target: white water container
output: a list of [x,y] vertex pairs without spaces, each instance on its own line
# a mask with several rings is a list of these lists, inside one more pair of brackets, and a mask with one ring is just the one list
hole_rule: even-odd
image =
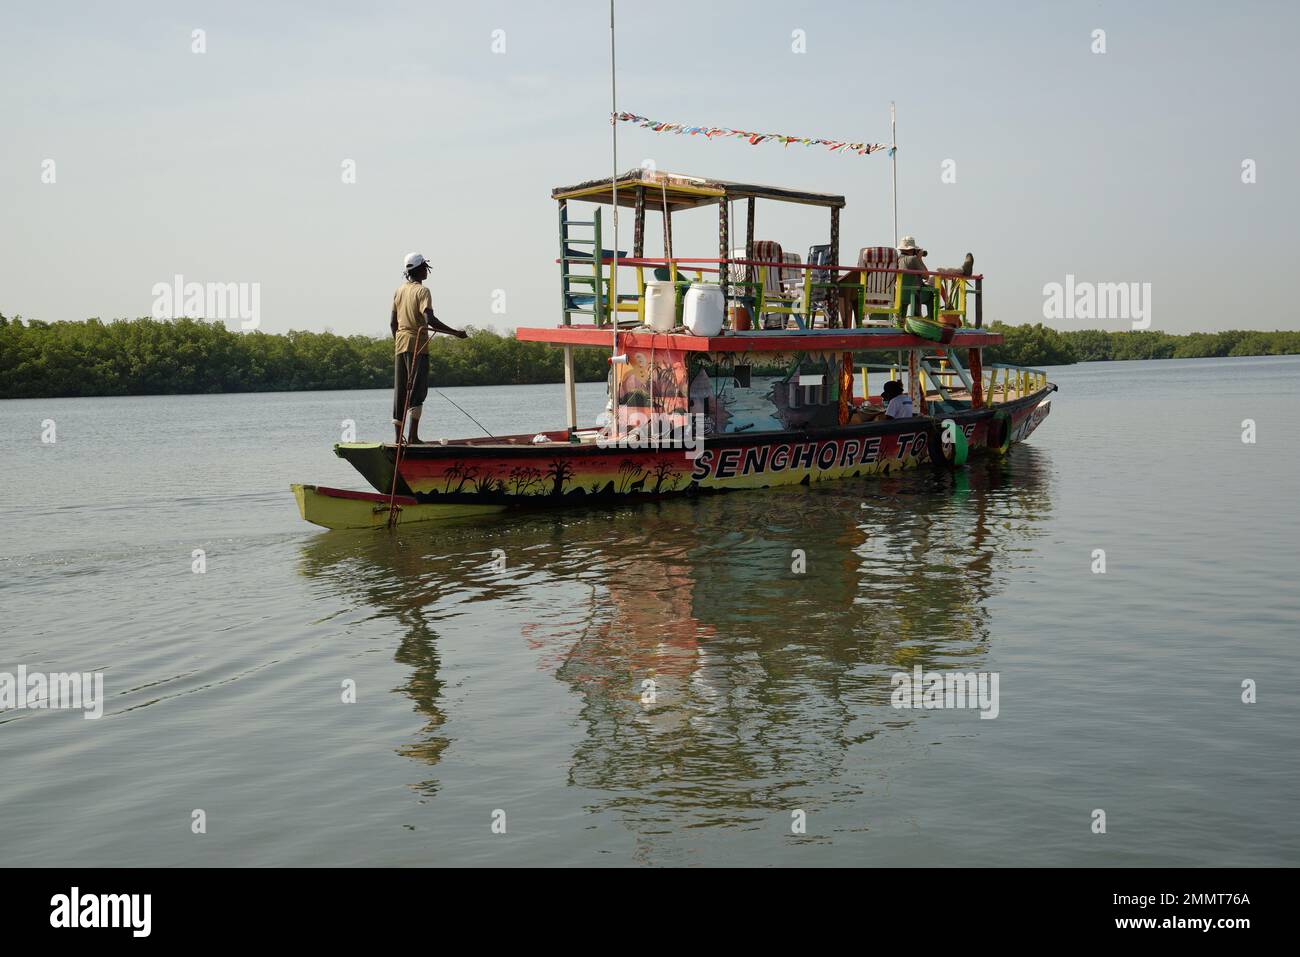
[[652,280],[645,283],[645,295],[644,324],[656,332],[665,333],[670,331],[676,324],[675,286],[670,280]]
[[724,313],[724,297],[720,286],[701,283],[692,283],[685,296],[684,305],[684,324],[689,332],[694,335],[708,337],[720,335],[723,327]]

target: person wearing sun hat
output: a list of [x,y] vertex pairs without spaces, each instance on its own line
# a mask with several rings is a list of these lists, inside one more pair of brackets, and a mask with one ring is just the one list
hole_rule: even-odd
[[[898,277],[902,287],[899,317],[900,321],[905,320],[910,311],[920,317],[922,304],[926,306],[926,315],[934,315],[934,290],[927,277],[922,275],[910,275],[905,272]],[[928,251],[920,247],[913,236],[904,236],[898,246],[899,255],[898,266],[899,270],[918,272],[929,272],[928,268],[924,261],[924,256],[928,255]]]
[[439,331],[464,339],[467,333],[445,326],[432,312],[430,292],[423,284],[429,273],[429,263],[419,252],[405,256],[403,271],[404,281],[394,294],[390,323],[390,328],[395,341],[394,388],[393,420],[397,443],[401,445],[403,426],[409,412],[410,417],[409,442],[414,445],[420,442],[418,427],[424,401],[427,396],[429,363],[427,347],[430,330]]

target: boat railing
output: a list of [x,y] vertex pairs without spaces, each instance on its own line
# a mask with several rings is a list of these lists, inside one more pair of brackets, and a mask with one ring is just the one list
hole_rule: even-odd
[[[980,384],[979,394],[981,405],[1012,401],[1042,390],[1050,384],[1045,370],[1002,363],[986,363],[979,372]],[[957,357],[946,350],[940,350],[922,364],[919,371],[921,394],[937,393],[945,402],[966,392],[974,402],[974,382],[971,371],[961,364]],[[873,373],[884,373],[882,381],[895,380],[903,381],[907,370],[906,361],[884,363],[856,362],[853,369],[859,373],[863,396],[872,396]]]
[[[840,306],[836,298],[849,289],[856,295],[856,314],[863,325],[894,325],[903,308],[903,295],[917,288],[902,279],[908,276],[930,279],[935,313],[962,326],[982,327],[983,275],[930,270],[910,270],[888,267],[767,261],[747,259],[618,257],[618,266],[635,270],[636,293],[618,294],[617,313],[635,313],[638,321],[644,321],[646,269],[666,269],[676,290],[679,315],[683,293],[692,282],[723,286],[725,299],[745,305],[759,328],[767,315],[791,316],[800,329],[812,328],[820,312],[828,323]],[[612,270],[595,281],[597,326],[604,325],[615,284]],[[892,302],[885,305],[869,289],[869,276],[892,273]],[[768,281],[769,269],[778,277],[789,271],[802,271],[802,280]],[[752,279],[739,279],[729,275],[733,267],[744,267]],[[732,310],[726,310],[724,327],[733,327]],[[601,257],[600,266],[613,266],[613,256]],[[973,300],[973,323],[968,323],[968,301]],[[832,281],[816,280],[817,273],[831,277]],[[739,295],[732,294],[733,290],[745,290]]]
[[1040,391],[1048,386],[1048,376],[1046,370],[1003,363],[984,363],[982,373],[987,375],[987,381],[983,383],[983,393],[990,404],[1000,401],[1007,402]]

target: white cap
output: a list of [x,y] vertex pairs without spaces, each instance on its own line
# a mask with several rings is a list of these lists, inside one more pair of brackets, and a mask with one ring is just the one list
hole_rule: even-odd
[[408,275],[414,269],[428,264],[423,255],[417,252],[413,252],[406,255],[404,263],[404,275]]

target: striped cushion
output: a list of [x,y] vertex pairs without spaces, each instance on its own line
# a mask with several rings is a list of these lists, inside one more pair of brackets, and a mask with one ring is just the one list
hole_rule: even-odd
[[[892,308],[894,300],[894,288],[898,277],[895,273],[875,272],[866,274],[865,302],[868,309]],[[859,251],[858,266],[864,268],[875,268],[894,269],[898,268],[898,251],[891,247],[864,247]]]
[[[792,297],[799,297],[802,293],[804,270],[796,269],[781,269],[781,285],[786,295]],[[799,254],[787,252],[782,254],[782,261],[788,263],[803,263]]]
[[[756,280],[761,278],[764,285],[764,295],[770,301],[775,299],[778,305],[783,295],[782,282],[782,270],[774,265],[765,267],[755,267]],[[772,263],[786,261],[781,245],[776,241],[756,240],[753,243],[753,260]],[[781,314],[766,313],[762,318],[762,327],[767,328],[780,328],[784,326],[787,317]]]
[[[732,282],[745,282],[747,266],[731,263],[728,269],[728,276]],[[731,249],[731,258],[734,260],[743,260],[748,258],[744,247]]]
[[[786,260],[780,244],[774,241],[755,240],[753,244],[753,260],[763,262],[782,262]],[[768,267],[755,267],[757,273],[761,269],[766,296],[781,296],[781,270],[773,265]],[[756,276],[756,280],[761,277]]]

